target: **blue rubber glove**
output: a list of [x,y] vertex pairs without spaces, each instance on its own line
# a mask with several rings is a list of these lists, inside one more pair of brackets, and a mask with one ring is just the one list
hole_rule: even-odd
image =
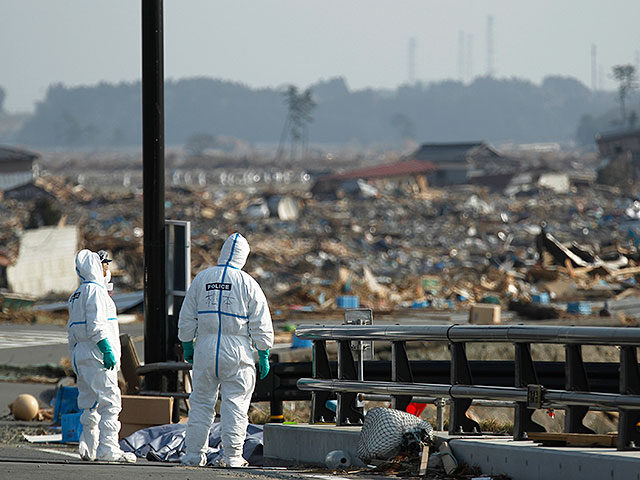
[[269,349],[263,351],[258,349],[259,364],[258,362],[259,376],[260,380],[264,379],[268,374],[270,370],[270,366],[268,356],[269,358]]
[[109,342],[106,338],[97,343],[98,347],[103,354],[103,359],[104,367],[109,370],[115,368],[116,364],[116,360]]
[[189,341],[187,342],[182,342],[184,360],[189,363],[193,363],[194,349],[193,341]]

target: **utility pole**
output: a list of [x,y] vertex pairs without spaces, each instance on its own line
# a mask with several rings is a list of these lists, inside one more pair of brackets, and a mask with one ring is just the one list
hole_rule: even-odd
[[[163,0],[142,0],[142,117],[143,197],[144,256],[144,363],[162,362],[167,360],[167,338],[165,256],[165,228],[164,193],[165,187],[164,172],[164,135],[163,4]],[[161,390],[160,377],[156,375],[148,375],[145,379],[145,389],[150,390]]]

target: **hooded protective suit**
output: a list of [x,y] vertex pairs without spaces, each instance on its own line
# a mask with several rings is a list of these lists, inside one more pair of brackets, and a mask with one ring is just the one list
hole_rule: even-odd
[[[77,376],[78,396],[78,406],[82,410],[81,421],[83,429],[79,443],[79,453],[84,460],[99,459],[109,461],[135,461],[135,457],[121,451],[118,444],[118,434],[120,427],[118,416],[121,409],[121,400],[117,374],[120,361],[119,330],[115,305],[106,291],[101,263],[98,254],[85,249],[79,252],[76,257],[76,270],[82,282],[68,300],[69,319],[67,326],[70,358]],[[103,355],[97,344],[105,339],[109,342],[116,361],[115,369],[107,370],[103,363]]]
[[227,466],[238,466],[243,462],[242,453],[248,420],[247,414],[256,379],[252,340],[258,350],[269,350],[273,344],[273,328],[266,297],[257,282],[247,273],[240,269],[245,265],[250,249],[247,239],[235,232],[224,242],[217,265],[200,272],[194,279],[186,295],[180,312],[178,338],[185,343],[196,338],[193,363],[193,390],[190,397],[191,406],[186,434],[186,453],[181,462],[190,465],[205,465],[209,430],[215,415],[215,407],[219,387],[222,395],[221,411],[223,458]]

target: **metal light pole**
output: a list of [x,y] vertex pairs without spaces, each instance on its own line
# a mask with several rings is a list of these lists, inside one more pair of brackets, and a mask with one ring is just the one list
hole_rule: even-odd
[[[142,0],[142,92],[143,216],[144,238],[144,355],[145,364],[166,361],[166,316],[164,202],[164,113],[163,76],[163,0]],[[159,376],[147,376],[145,389],[156,390],[161,389]]]

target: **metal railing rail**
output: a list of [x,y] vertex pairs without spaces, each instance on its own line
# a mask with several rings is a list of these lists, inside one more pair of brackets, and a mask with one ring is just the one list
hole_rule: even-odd
[[446,341],[454,343],[475,342],[536,343],[595,345],[640,346],[640,328],[590,327],[513,325],[509,326],[426,325],[393,325],[389,326],[353,325],[322,326],[316,325],[299,325],[296,330],[295,335],[302,339],[317,340],[354,341],[358,340],[403,341]]
[[[404,410],[415,397],[450,398],[449,434],[479,434],[479,424],[467,417],[466,412],[474,399],[514,402],[514,440],[527,439],[527,432],[545,431],[544,427],[533,421],[532,416],[536,409],[559,405],[566,411],[564,427],[565,433],[595,433],[582,423],[590,408],[610,409],[619,411],[617,449],[624,450],[640,449],[640,372],[637,360],[637,347],[640,343],[640,328],[539,326],[396,325],[390,326],[354,325],[329,326],[301,325],[296,330],[296,337],[313,341],[312,378],[299,378],[298,389],[312,391],[311,423],[318,423],[334,417],[337,425],[357,424],[363,421],[363,394],[391,395],[393,407]],[[465,347],[468,342],[501,342],[513,344],[515,351],[515,371],[512,387],[475,385]],[[415,383],[406,348],[407,341],[447,341],[450,348],[450,384]],[[592,391],[582,357],[581,345],[606,345],[620,347],[620,361],[618,371],[619,393]],[[391,341],[391,382],[365,381],[354,360],[352,341]],[[540,385],[531,353],[531,343],[544,343],[565,345],[564,389],[548,389]],[[338,342],[338,379],[332,377],[326,346],[328,340]],[[338,400],[335,414],[325,406],[326,401],[334,394]]]

